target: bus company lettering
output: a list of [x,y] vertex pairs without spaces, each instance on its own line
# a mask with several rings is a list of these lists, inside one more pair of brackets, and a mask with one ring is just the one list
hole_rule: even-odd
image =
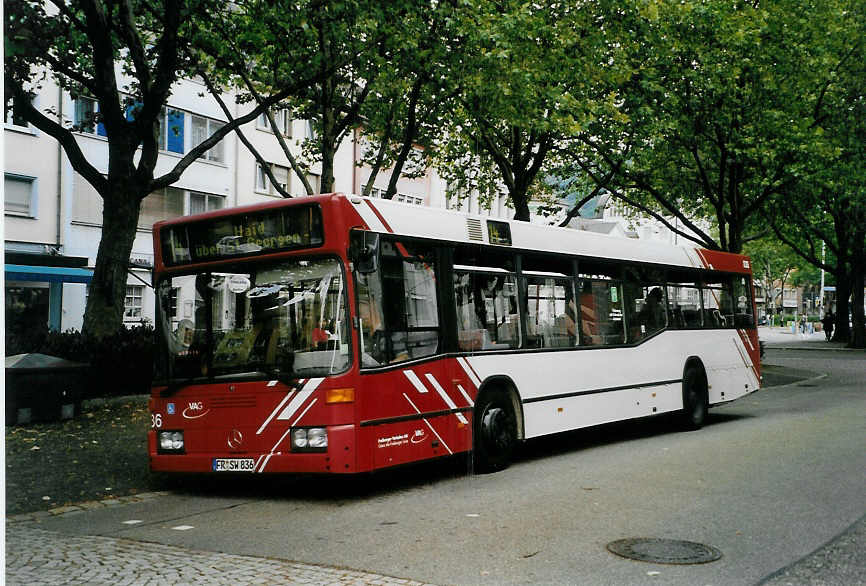
[[190,401],[187,408],[185,408],[182,414],[184,418],[189,419],[195,419],[203,416],[209,413],[209,409],[205,410],[204,402],[199,401]]
[[381,438],[378,439],[378,448],[394,447],[410,443],[409,442],[409,434],[401,434],[393,436]]

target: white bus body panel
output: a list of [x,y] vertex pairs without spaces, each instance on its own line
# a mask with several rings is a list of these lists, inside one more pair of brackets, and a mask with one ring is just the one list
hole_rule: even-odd
[[648,416],[682,409],[682,378],[686,360],[695,356],[702,361],[707,374],[710,405],[732,401],[758,389],[759,382],[737,330],[681,330],[664,332],[636,347],[588,349],[584,350],[484,355],[477,354],[465,357],[482,381],[491,377],[506,376],[515,384],[523,404],[524,436],[528,438],[632,418]]

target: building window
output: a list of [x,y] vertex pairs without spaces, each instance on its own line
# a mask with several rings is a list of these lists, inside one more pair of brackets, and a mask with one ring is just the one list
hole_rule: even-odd
[[[290,112],[288,109],[281,109],[274,112],[274,120],[278,128],[283,135],[287,137],[292,137],[292,124]],[[271,127],[269,122],[265,113],[261,113],[257,119],[256,123],[256,127],[263,130],[270,131]]]
[[[279,192],[272,184],[261,164],[257,162],[256,167],[256,183],[255,188],[257,192],[280,196]],[[289,168],[274,164],[270,164],[271,171],[279,185],[289,194],[290,191]]]
[[176,217],[182,216],[184,212],[184,205],[185,191],[170,187],[149,194],[142,202],[139,218],[139,228],[150,229],[155,222]]
[[160,124],[159,147],[162,150],[182,154],[185,152],[184,143],[184,130],[185,116],[184,112],[175,109],[167,108],[162,111],[160,118]]
[[[203,142],[224,125],[222,122],[194,115],[191,115],[192,144],[196,146]],[[200,156],[201,159],[218,162],[225,162],[223,141],[221,141]]]
[[127,285],[126,290],[126,294],[124,304],[124,320],[140,320],[142,316],[142,302],[144,290],[144,285]]
[[6,174],[4,177],[4,198],[5,206],[4,210],[7,215],[13,215],[31,217],[35,217],[36,185],[36,178]]
[[424,201],[423,197],[413,195],[397,193],[394,197],[394,201],[412,204],[415,205],[423,205]]
[[19,113],[15,107],[16,101],[14,97],[10,97],[6,101],[4,109],[4,124],[24,128],[28,128],[28,121]]
[[189,192],[189,214],[195,214],[222,209],[224,208],[225,197],[217,195],[195,192]]
[[99,113],[99,107],[98,103],[95,99],[79,96],[72,98],[74,99],[73,130],[79,132],[89,134],[94,134],[105,137],[107,134],[104,126],[101,122],[97,122],[97,118]]

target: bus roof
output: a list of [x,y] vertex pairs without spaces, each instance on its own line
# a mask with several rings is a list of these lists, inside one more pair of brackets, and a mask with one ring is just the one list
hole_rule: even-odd
[[498,245],[491,241],[491,234],[495,235],[502,225],[507,224],[511,243],[503,247],[599,258],[743,273],[751,273],[749,258],[742,255],[691,247],[679,246],[658,242],[612,236],[587,231],[549,226],[514,220],[495,218],[436,208],[425,208],[393,201],[351,195],[349,199],[372,231],[458,242]]
[[[367,228],[375,232],[462,243],[491,245],[517,249],[663,265],[715,270],[748,274],[751,270],[749,258],[743,255],[705,249],[673,245],[660,242],[618,237],[570,228],[562,228],[514,220],[495,218],[446,209],[425,207],[382,199],[336,193],[330,194],[277,200],[272,202],[222,209],[203,214],[162,221],[154,225],[154,230],[178,224],[289,206],[317,203],[325,209],[349,204],[362,219]],[[491,235],[503,234],[508,233],[508,244],[492,242]]]

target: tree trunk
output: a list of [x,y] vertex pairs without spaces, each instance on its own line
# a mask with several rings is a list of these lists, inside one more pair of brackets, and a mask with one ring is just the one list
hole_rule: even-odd
[[89,290],[84,318],[83,331],[85,335],[101,339],[115,333],[122,327],[128,268],[130,256],[135,238],[141,199],[130,190],[115,186],[111,194],[103,198],[104,205],[102,234],[97,254],[93,277]]
[[839,270],[836,276],[836,310],[835,312],[836,320],[834,332],[832,340],[835,342],[843,342],[847,343],[850,339],[850,332],[848,316],[849,310],[850,284],[850,277],[846,269],[845,263],[839,262]]
[[[866,316],[864,316],[864,286],[866,286],[866,268],[865,264],[862,260],[858,260],[853,263],[853,267],[851,283],[852,289],[852,316],[853,328],[851,333],[849,347],[856,348],[866,348]],[[847,315],[845,319],[847,322]]]
[[320,193],[330,193],[334,191],[335,182],[334,171],[334,160],[336,149],[329,144],[325,144],[323,140],[322,151],[322,156],[321,171],[322,169],[321,180]]
[[514,219],[527,222],[530,221],[530,212],[528,204],[527,189],[515,188],[508,193],[515,211]]

